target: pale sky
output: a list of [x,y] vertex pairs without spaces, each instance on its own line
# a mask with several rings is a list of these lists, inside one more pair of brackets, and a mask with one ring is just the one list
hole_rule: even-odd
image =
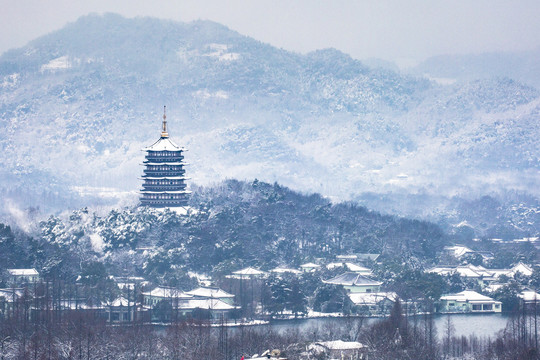
[[326,0],[199,0],[195,1],[163,0],[0,0],[0,54],[11,48],[23,46],[32,39],[58,29],[81,16],[91,13],[115,12],[128,17],[147,16],[177,20],[187,22],[199,19],[216,21],[243,34],[284,49],[305,53],[313,50],[330,47],[336,48],[358,59],[377,57],[402,63],[418,61],[434,55],[475,53],[499,51],[531,50],[540,47],[540,0],[510,0],[506,1],[488,0],[366,0],[362,1]]

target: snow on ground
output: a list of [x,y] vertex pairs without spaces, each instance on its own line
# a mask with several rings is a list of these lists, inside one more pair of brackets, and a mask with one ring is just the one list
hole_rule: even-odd
[[71,62],[68,56],[61,56],[50,61],[46,64],[42,65],[40,69],[42,71],[40,72],[49,71],[53,71],[61,69],[67,69],[72,67]]
[[20,76],[20,74],[16,73],[10,75],[4,76],[2,83],[1,82],[0,87],[5,88],[10,88],[15,87],[18,83]]
[[102,238],[98,233],[96,233],[89,235],[89,237],[91,242],[92,248],[95,252],[102,253],[103,251],[104,246],[104,242]]
[[229,52],[228,51],[228,46],[225,44],[218,44],[212,43],[207,46],[208,49],[213,51],[212,52],[204,54],[203,56],[213,57],[218,59],[220,61],[232,61],[237,60],[241,57],[239,53]]

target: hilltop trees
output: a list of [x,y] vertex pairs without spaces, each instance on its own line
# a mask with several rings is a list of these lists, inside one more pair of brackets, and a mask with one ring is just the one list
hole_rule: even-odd
[[[76,211],[67,216],[52,216],[39,224],[39,231],[32,234],[35,240],[26,239],[24,245],[33,251],[20,250],[8,227],[1,228],[0,247],[5,249],[3,261],[8,261],[4,266],[34,266],[51,273],[69,277],[79,272],[81,263],[92,261],[104,262],[111,272],[139,273],[159,281],[173,275],[177,278],[188,270],[210,272],[232,267],[253,266],[268,268],[283,264],[298,266],[305,258],[327,257],[346,252],[364,252],[381,253],[391,256],[404,253],[411,259],[427,260],[432,258],[447,240],[441,230],[433,224],[381,215],[352,203],[334,204],[316,194],[304,195],[277,184],[229,180],[217,186],[205,188],[195,186],[190,205],[196,210],[184,217],[173,212],[144,208],[113,210],[103,216],[93,214],[87,209]],[[144,247],[146,251],[134,251]]]

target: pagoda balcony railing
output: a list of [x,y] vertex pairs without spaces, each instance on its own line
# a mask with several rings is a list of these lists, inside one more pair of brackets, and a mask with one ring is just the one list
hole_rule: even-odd
[[171,177],[182,176],[185,174],[185,170],[183,169],[169,170],[156,170],[144,169],[144,173],[148,175],[157,176]]
[[184,181],[168,180],[146,180],[143,184],[143,186],[148,187],[164,187],[177,186],[175,187],[182,186],[186,186],[186,184]]
[[146,165],[145,170],[150,171],[176,171],[183,170],[183,165]]
[[187,200],[187,194],[166,195],[160,194],[152,194],[154,195],[143,194],[143,197],[140,198],[140,201],[143,202],[154,201],[158,201],[169,202],[169,203],[185,201]]
[[147,185],[143,184],[143,191],[168,192],[166,191],[182,191],[186,189],[186,185],[161,185],[163,186],[157,185]]
[[148,156],[146,157],[145,158],[145,162],[159,163],[176,162],[180,162],[184,160],[184,157],[182,156],[166,157],[152,157]]
[[166,158],[167,157],[180,156],[183,150],[171,151],[172,150],[162,151],[153,151],[151,150],[147,152],[147,156],[156,157],[160,157],[160,158],[164,157]]
[[145,206],[158,207],[172,207],[187,206],[188,202],[187,200],[177,201],[173,201],[153,200],[141,200],[141,204]]

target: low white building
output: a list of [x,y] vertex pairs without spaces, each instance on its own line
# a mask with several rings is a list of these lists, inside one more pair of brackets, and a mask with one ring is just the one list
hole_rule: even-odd
[[39,273],[36,269],[33,268],[29,269],[7,269],[9,276],[9,286],[20,286],[26,284],[30,284],[39,282],[40,278]]
[[456,294],[443,295],[439,301],[439,312],[446,313],[485,313],[502,312],[502,303],[489,297],[470,290],[466,290]]
[[532,309],[537,310],[540,306],[540,294],[532,290],[528,289],[522,291],[518,296],[527,309]]

